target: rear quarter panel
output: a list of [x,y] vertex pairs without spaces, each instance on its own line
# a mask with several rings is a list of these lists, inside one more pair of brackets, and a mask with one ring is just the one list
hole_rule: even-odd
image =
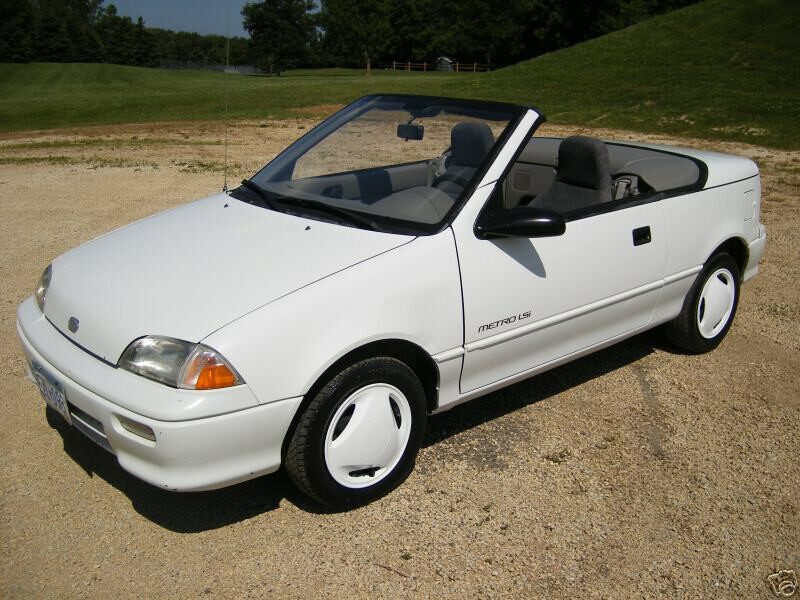
[[668,238],[668,253],[666,274],[669,275],[703,263],[720,244],[731,238],[738,238],[747,243],[758,236],[758,217],[745,220],[743,207],[746,192],[760,193],[760,184],[757,176],[746,180],[690,194],[668,198],[662,201]]
[[[715,249],[728,240],[737,238],[746,244],[759,236],[759,217],[760,179],[754,163],[746,159],[698,153],[698,158],[703,158],[710,170],[705,189],[698,192],[666,198],[662,201],[667,239],[666,283],[656,320],[663,321],[673,318],[680,312],[683,301],[699,270]],[[687,271],[692,273],[689,277],[681,277]],[[752,211],[753,198],[757,207]]]

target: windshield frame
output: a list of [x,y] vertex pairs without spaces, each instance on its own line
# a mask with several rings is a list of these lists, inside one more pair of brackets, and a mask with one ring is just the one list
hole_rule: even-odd
[[[292,143],[250,178],[260,185],[264,177],[291,179],[291,173],[286,172],[287,168],[294,168],[297,160],[345,124],[365,113],[380,102],[401,102],[407,105],[415,103],[433,105],[441,104],[448,109],[455,109],[450,114],[468,116],[470,112],[486,111],[500,113],[509,113],[507,123],[484,160],[477,169],[467,185],[456,198],[452,206],[438,222],[430,223],[406,220],[396,217],[355,210],[351,211],[378,222],[382,231],[407,235],[433,235],[448,227],[474,192],[520,122],[531,108],[526,106],[499,102],[451,98],[447,97],[403,94],[373,94],[362,97],[333,114]],[[284,203],[279,195],[276,200],[282,210],[291,204],[290,214],[352,226],[357,226],[350,222],[345,222],[329,214],[322,214],[311,208],[307,210],[292,201],[291,197]],[[232,197],[249,203],[253,200],[254,193],[244,188],[237,188],[231,191]],[[388,168],[395,165],[383,165],[375,168]],[[344,173],[357,173],[357,169]]]

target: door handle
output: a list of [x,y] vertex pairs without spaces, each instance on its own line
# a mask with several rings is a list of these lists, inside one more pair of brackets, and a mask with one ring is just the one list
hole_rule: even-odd
[[637,228],[632,231],[633,243],[634,246],[639,246],[645,244],[650,243],[652,238],[650,228],[649,226],[646,226]]

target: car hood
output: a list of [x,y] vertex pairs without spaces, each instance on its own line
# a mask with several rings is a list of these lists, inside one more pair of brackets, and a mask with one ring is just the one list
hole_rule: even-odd
[[161,335],[196,342],[244,314],[343,269],[408,242],[412,237],[364,230],[271,211],[219,194],[133,223],[79,246],[54,260],[52,277],[45,308],[46,317],[68,338],[104,360],[114,363],[133,340],[146,335]]

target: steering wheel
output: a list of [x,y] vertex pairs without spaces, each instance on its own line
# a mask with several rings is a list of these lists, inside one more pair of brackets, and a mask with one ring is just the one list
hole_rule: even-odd
[[443,182],[451,182],[456,184],[463,188],[468,187],[470,183],[467,179],[459,175],[451,173],[444,173],[444,174],[436,178],[433,183],[433,187],[438,187],[439,184]]

